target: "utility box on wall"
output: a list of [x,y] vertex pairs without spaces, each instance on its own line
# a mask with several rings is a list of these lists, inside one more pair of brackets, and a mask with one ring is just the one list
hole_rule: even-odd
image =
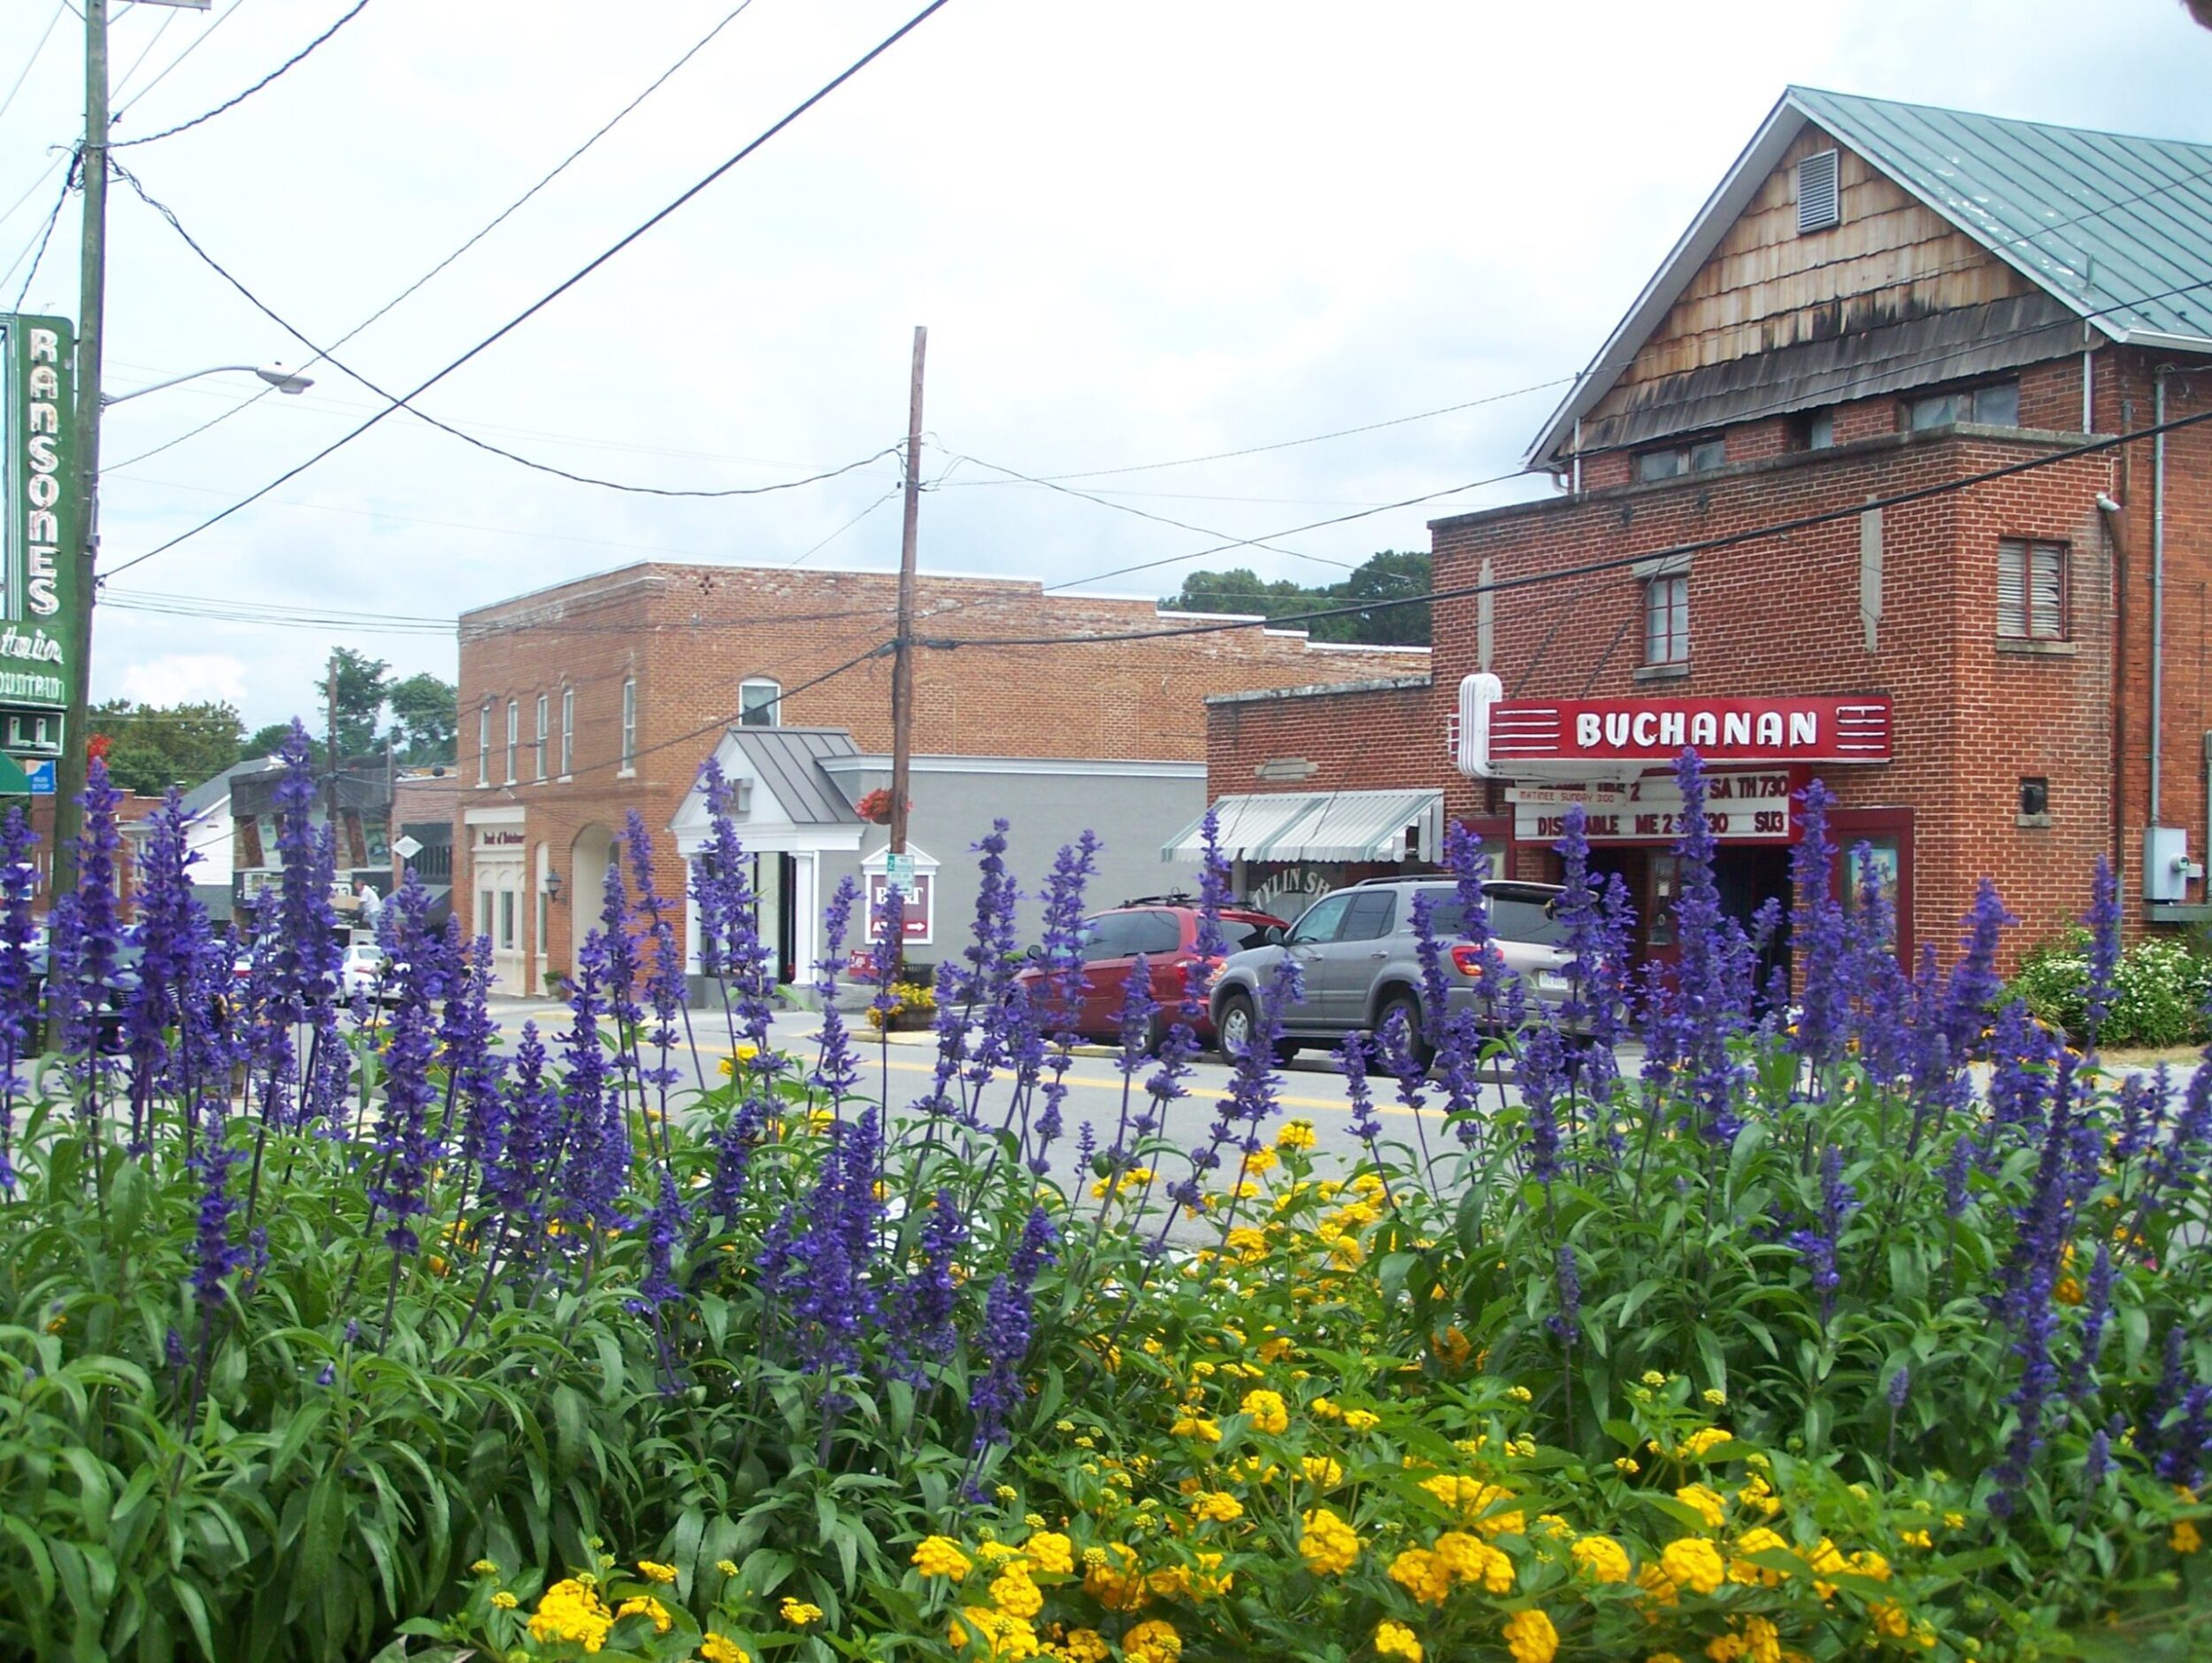
[[2143,899],[2154,903],[2177,903],[2185,901],[2189,880],[2201,872],[2188,858],[2186,828],[2155,826],[2146,828],[2144,835]]

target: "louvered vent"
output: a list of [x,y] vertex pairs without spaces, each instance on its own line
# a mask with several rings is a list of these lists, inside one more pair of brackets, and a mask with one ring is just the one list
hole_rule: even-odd
[[1839,151],[1831,150],[1803,158],[1797,166],[1797,228],[1800,235],[1832,227],[1839,224]]

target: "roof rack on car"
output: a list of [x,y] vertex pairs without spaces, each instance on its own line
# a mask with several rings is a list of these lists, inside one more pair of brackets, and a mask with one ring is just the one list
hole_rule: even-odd
[[1189,905],[1197,904],[1197,897],[1186,891],[1177,890],[1162,895],[1134,897],[1122,901],[1118,905],[1123,908],[1152,905]]

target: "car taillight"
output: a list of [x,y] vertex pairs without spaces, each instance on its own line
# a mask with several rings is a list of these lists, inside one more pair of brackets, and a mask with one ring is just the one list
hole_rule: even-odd
[[1462,974],[1471,978],[1479,977],[1483,973],[1483,950],[1472,943],[1462,943],[1451,947],[1451,958],[1455,969]]

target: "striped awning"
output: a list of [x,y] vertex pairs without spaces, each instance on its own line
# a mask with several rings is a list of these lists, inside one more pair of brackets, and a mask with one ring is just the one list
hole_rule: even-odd
[[[1226,858],[1251,861],[1316,861],[1387,862],[1440,858],[1443,829],[1442,793],[1435,790],[1368,791],[1310,793],[1290,792],[1225,796],[1215,803],[1221,851]],[[1203,816],[1200,816],[1162,847],[1163,861],[1190,864],[1202,858]]]

